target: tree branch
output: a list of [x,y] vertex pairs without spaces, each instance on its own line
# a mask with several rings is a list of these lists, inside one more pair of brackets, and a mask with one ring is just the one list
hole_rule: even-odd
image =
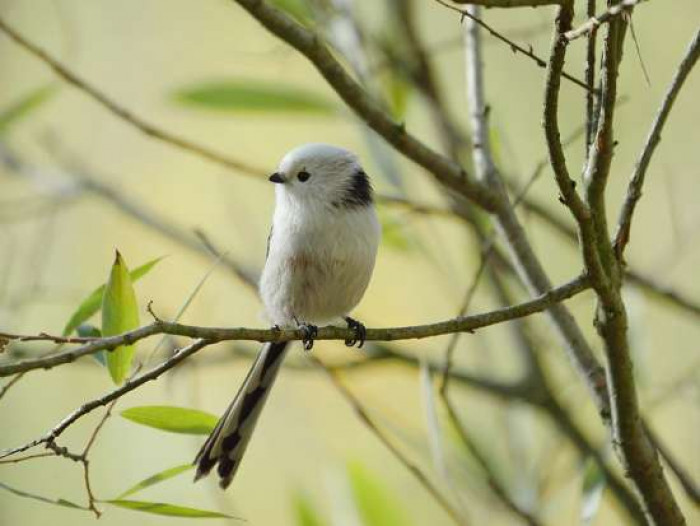
[[456,524],[465,526],[469,523],[442,494],[422,470],[409,459],[391,442],[386,434],[378,427],[365,408],[341,380],[337,371],[329,368],[315,356],[310,356],[311,360],[327,373],[333,384],[340,393],[350,404],[360,419],[402,465],[406,467],[418,481],[431,495]]
[[180,350],[166,361],[147,372],[126,381],[122,386],[99,398],[84,404],[74,411],[55,426],[44,436],[19,447],[7,450],[0,451],[0,459],[22,452],[42,444],[51,444],[69,427],[76,421],[97,408],[108,404],[149,381],[157,379],[161,374],[174,367],[191,355],[214,342],[203,339],[198,339]]
[[618,4],[612,5],[609,9],[599,16],[595,17],[590,17],[589,20],[577,28],[566,32],[564,35],[565,40],[571,41],[588,34],[595,33],[601,25],[609,22],[614,18],[630,11],[638,4],[647,0],[621,0]]
[[604,194],[613,154],[613,121],[618,73],[625,27],[624,20],[616,19],[608,25],[604,46],[601,88],[601,101],[596,131],[586,168],[586,204],[582,204],[574,188],[570,187],[556,128],[556,107],[561,73],[567,42],[562,36],[571,27],[572,5],[562,6],[557,19],[557,31],[551,54],[545,110],[545,128],[556,177],[566,205],[570,208],[578,223],[580,243],[586,268],[599,301],[596,317],[596,326],[605,346],[607,361],[606,380],[601,391],[608,397],[599,400],[601,408],[609,408],[613,442],[621,462],[640,497],[648,520],[655,524],[685,524],[684,519],[663,474],[656,449],[645,432],[640,417],[627,335],[627,321],[625,307],[620,294],[620,266],[613,253],[612,246],[608,238]]
[[[0,377],[35,369],[49,369],[56,366],[72,362],[81,357],[95,353],[101,350],[112,350],[122,345],[130,345],[142,339],[158,334],[166,334],[197,338],[210,342],[216,342],[230,340],[245,340],[263,342],[275,342],[301,340],[305,337],[303,331],[294,329],[213,328],[187,325],[157,320],[151,324],[120,335],[97,339],[80,347],[52,355],[19,361],[7,364],[0,364]],[[389,341],[424,338],[458,332],[472,332],[477,329],[540,312],[555,304],[573,296],[588,288],[588,280],[584,277],[579,277],[561,286],[553,289],[532,300],[520,304],[497,310],[471,316],[459,317],[444,321],[425,325],[377,329],[367,329],[366,337],[367,341]],[[353,329],[328,326],[319,328],[316,340],[346,340],[352,338]],[[9,340],[19,340],[28,336],[0,332],[0,337]]]
[[225,156],[207,148],[170,133],[146,121],[131,111],[125,108],[84,80],[27,38],[0,17],[0,30],[26,51],[50,67],[59,77],[91,98],[100,105],[117,117],[135,127],[143,133],[155,139],[213,162],[240,173],[257,177],[267,177],[267,171],[250,165],[242,161]]
[[296,49],[310,60],[313,65],[349,107],[371,128],[405,156],[424,168],[444,185],[474,202],[484,209],[493,211],[496,204],[495,196],[486,188],[474,181],[459,164],[437,153],[406,131],[404,124],[395,122],[366,92],[345,70],[319,37],[279,10],[260,0],[234,0],[245,9],[269,31]]
[[[434,0],[439,4],[458,13],[463,17],[470,18],[495,38],[503,42],[508,45],[513,53],[519,53],[533,60],[538,67],[545,69],[547,65],[546,61],[533,52],[532,45],[527,48],[515,42],[496,30],[488,24],[480,17],[476,17],[467,9],[459,8],[449,4],[446,0]],[[564,71],[561,76],[576,85],[586,90],[589,96],[594,97],[597,95],[597,91],[594,87],[571,75]]]
[[641,196],[646,173],[655,150],[661,138],[661,133],[676,99],[690,72],[697,62],[700,55],[700,30],[698,30],[691,41],[683,58],[665,95],[648,135],[631,177],[627,192],[627,196],[621,211],[615,236],[615,252],[620,260],[629,241],[632,218],[637,204]]

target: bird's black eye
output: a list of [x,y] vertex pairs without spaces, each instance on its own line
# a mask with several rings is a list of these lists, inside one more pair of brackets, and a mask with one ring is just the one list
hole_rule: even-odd
[[303,170],[299,172],[297,176],[299,180],[299,181],[304,182],[308,180],[311,176],[312,175],[308,172],[304,170]]

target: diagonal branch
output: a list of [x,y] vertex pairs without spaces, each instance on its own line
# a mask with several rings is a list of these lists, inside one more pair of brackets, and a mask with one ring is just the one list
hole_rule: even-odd
[[62,64],[48,53],[28,39],[0,17],[0,30],[10,38],[18,45],[50,67],[60,78],[87,95],[118,118],[132,125],[148,136],[213,162],[240,173],[257,177],[266,177],[266,171],[258,167],[251,166],[242,161],[225,156],[203,146],[196,144],[153,125],[131,111],[125,108]]
[[22,446],[0,452],[0,459],[22,452],[42,444],[51,444],[69,427],[76,421],[99,407],[107,405],[147,382],[156,379],[162,374],[176,366],[186,358],[212,343],[212,341],[199,339],[176,352],[171,358],[147,372],[127,381],[120,387],[99,398],[82,405],[56,425],[45,435]]
[[632,217],[636,206],[641,196],[646,173],[655,150],[661,139],[661,133],[676,99],[690,72],[697,62],[700,55],[700,28],[693,37],[668,89],[661,104],[636,164],[628,187],[626,200],[621,211],[615,236],[615,252],[620,260],[625,248],[629,241]]
[[328,367],[315,356],[310,356],[310,359],[326,372],[336,388],[352,407],[360,419],[367,427],[383,444],[401,464],[405,466],[418,481],[431,495],[456,524],[464,526],[468,524],[466,518],[462,516],[430,480],[425,473],[396,447],[374,421],[360,401],[341,380],[338,371]]
[[[513,53],[520,53],[533,60],[538,67],[545,69],[547,65],[546,61],[533,52],[532,45],[527,48],[515,42],[501,33],[485,22],[481,17],[477,17],[468,10],[456,7],[451,5],[445,0],[434,0],[439,4],[458,13],[463,17],[469,18],[488,32],[492,36],[508,45]],[[594,87],[571,75],[564,71],[561,76],[574,84],[586,90],[589,96],[593,97],[597,95],[597,91]]]
[[609,22],[618,16],[622,16],[633,9],[636,5],[647,0],[623,0],[612,6],[602,14],[596,17],[590,17],[589,20],[577,28],[566,32],[563,37],[569,41],[574,40],[588,34],[595,33],[601,25]]
[[496,199],[492,192],[472,179],[459,164],[441,155],[427,146],[406,130],[404,124],[395,122],[384,110],[346,71],[318,35],[309,30],[281,11],[260,0],[234,0],[245,9],[269,31],[307,57],[313,65],[349,107],[372,129],[405,156],[424,168],[444,185],[471,200],[486,210],[493,211],[496,206]]

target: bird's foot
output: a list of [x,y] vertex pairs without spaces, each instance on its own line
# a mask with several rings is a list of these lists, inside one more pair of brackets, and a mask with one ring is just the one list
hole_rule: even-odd
[[366,337],[366,327],[360,322],[350,317],[344,317],[345,320],[349,328],[354,330],[354,338],[345,340],[345,345],[349,347],[353,347],[357,343],[359,343],[358,348],[362,348],[364,344]]
[[301,322],[297,321],[297,325],[303,336],[302,341],[303,347],[305,351],[310,351],[313,347],[314,343],[314,339],[318,334],[318,327],[315,325],[309,324],[305,322]]

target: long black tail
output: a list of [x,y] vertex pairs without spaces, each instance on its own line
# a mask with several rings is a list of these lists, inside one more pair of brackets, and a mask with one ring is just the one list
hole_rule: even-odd
[[218,462],[217,472],[220,478],[219,485],[224,489],[229,486],[240,464],[270,390],[279,370],[288,346],[287,342],[266,344],[256,359],[239,391],[198,453],[194,461],[197,467],[195,481],[207,475]]

